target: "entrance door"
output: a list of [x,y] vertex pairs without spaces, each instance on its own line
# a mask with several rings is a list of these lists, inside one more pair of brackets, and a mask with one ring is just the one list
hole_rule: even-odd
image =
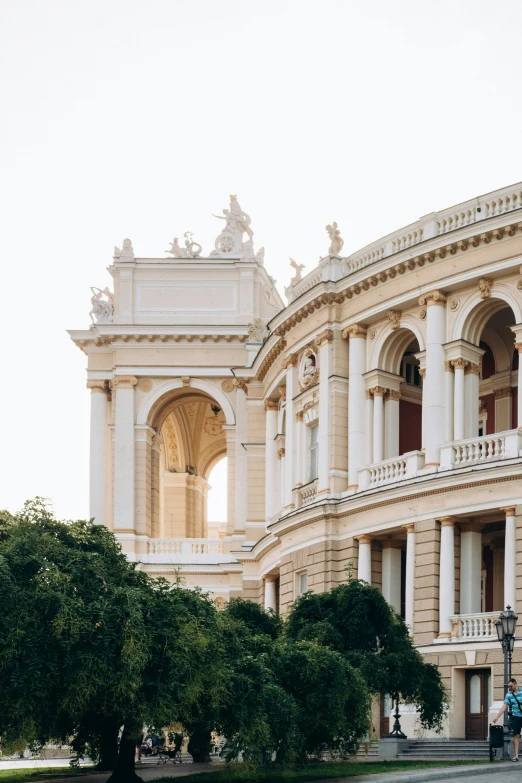
[[466,740],[486,740],[488,736],[489,683],[491,673],[489,669],[481,670],[466,670]]

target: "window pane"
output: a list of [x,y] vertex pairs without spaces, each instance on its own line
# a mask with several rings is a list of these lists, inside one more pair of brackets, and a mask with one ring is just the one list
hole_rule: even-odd
[[308,588],[307,579],[307,574],[308,573],[304,572],[300,574],[299,573],[298,582],[298,594],[301,595],[306,592]]
[[481,713],[481,705],[480,701],[481,693],[481,678],[477,673],[471,677],[469,684],[470,692],[470,713],[474,714]]

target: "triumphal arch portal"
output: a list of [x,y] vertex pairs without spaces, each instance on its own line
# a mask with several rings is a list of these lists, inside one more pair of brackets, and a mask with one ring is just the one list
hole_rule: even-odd
[[[251,220],[234,195],[222,213],[214,247],[206,253],[189,232],[173,240],[162,258],[137,257],[129,239],[113,252],[111,288],[92,288],[91,327],[69,333],[87,358],[87,383],[91,396],[90,512],[96,523],[111,527],[128,557],[146,571],[172,579],[180,572],[188,588],[200,584],[220,603],[241,595],[283,613],[303,591],[328,591],[351,575],[373,584],[405,620],[425,657],[439,666],[453,703],[444,728],[447,736],[482,739],[502,697],[501,659],[494,623],[507,604],[522,612],[522,269],[522,187],[520,183],[428,215],[348,255],[337,223],[326,226],[325,256],[304,275],[302,260],[291,260],[293,274],[284,303],[264,265],[264,248],[256,246]],[[222,457],[227,457],[227,522],[218,529],[208,517],[209,474]],[[402,727],[413,734],[415,713],[403,715]],[[522,662],[516,645],[515,670]]]

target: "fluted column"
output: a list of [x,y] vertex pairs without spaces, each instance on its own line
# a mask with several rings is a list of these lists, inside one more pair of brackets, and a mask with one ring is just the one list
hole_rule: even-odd
[[451,361],[445,361],[445,386],[446,408],[446,420],[445,439],[447,443],[454,441],[454,417],[455,395],[455,375],[453,365]]
[[427,307],[426,348],[426,381],[423,388],[423,406],[426,410],[425,466],[438,466],[440,462],[439,451],[445,435],[445,407],[444,392],[445,354],[444,349],[446,326],[445,319],[446,313],[445,309],[446,297],[439,291],[432,291],[420,297],[419,304]]
[[384,449],[385,459],[390,459],[399,456],[399,419],[400,391],[388,389],[384,398],[384,407],[385,435],[384,437],[385,445]]
[[105,381],[88,381],[87,386],[91,392],[90,439],[90,470],[89,493],[89,514],[96,524],[106,524],[106,512],[107,500],[106,496],[107,478],[107,393]]
[[455,568],[454,545],[454,517],[445,517],[440,520],[441,524],[441,537],[439,593],[439,638],[451,638],[452,622],[450,618],[454,615],[455,609]]
[[384,394],[386,390],[385,387],[377,386],[371,389],[373,396],[373,449],[373,461],[377,463],[384,460]]
[[522,354],[522,323],[509,327],[515,336],[515,348],[518,352],[519,356],[518,375],[517,402],[517,428],[522,430]]
[[367,463],[371,465],[374,461],[373,454],[373,438],[374,416],[374,402],[372,390],[368,389],[366,392],[366,409],[365,413],[366,417],[366,425],[367,431],[366,435],[367,453]]
[[454,432],[453,437],[449,440],[461,440],[465,438],[465,399],[464,376],[464,372],[468,362],[462,358],[458,358],[449,362],[454,369],[455,380],[454,381],[454,413],[453,417],[454,423]]
[[273,400],[265,400],[265,407],[266,414],[265,423],[265,519],[268,520],[273,516],[279,507],[276,496],[277,484],[277,473],[279,466],[277,451],[278,451],[276,440],[277,433],[278,403]]
[[271,576],[266,576],[264,580],[264,607],[266,611],[272,610],[273,612],[277,612],[277,592],[276,588],[277,577]]
[[327,494],[330,490],[329,482],[330,474],[331,444],[331,417],[330,382],[333,344],[333,330],[327,329],[317,336],[315,343],[319,349],[319,365],[320,369],[319,388],[319,414],[318,449],[319,457],[317,494]]
[[384,597],[397,614],[400,614],[401,608],[401,552],[402,546],[400,542],[392,539],[385,539],[382,543],[382,593]]
[[294,399],[297,393],[297,372],[296,368],[297,356],[291,356],[287,358],[286,371],[286,413],[285,420],[286,424],[285,441],[285,472],[284,505],[285,509],[292,509],[294,506],[292,494],[295,480],[295,429],[296,425]]
[[247,513],[247,494],[245,490],[247,486],[247,453],[245,449],[244,444],[248,442],[248,423],[247,400],[245,389],[242,383],[236,387],[236,415],[235,466],[235,531],[243,532],[245,529]]
[[462,522],[461,527],[460,564],[460,614],[481,613],[481,581],[482,559],[482,527],[479,523]]
[[413,635],[414,621],[414,585],[415,563],[415,545],[416,537],[414,524],[410,524],[406,526],[407,535],[406,558],[405,600],[405,621],[410,631],[410,635]]
[[515,507],[506,507],[501,509],[505,513],[505,517],[504,578],[504,607],[509,605],[516,612],[516,532]]
[[479,413],[479,378],[480,368],[478,363],[468,362],[464,372],[465,406],[465,438],[476,438],[478,435]]
[[348,489],[353,490],[358,488],[358,469],[368,462],[372,461],[367,449],[366,387],[365,381],[363,376],[366,371],[366,353],[367,347],[366,338],[367,332],[365,327],[359,324],[354,324],[343,331],[343,336],[349,338],[349,385],[348,408]]
[[371,584],[372,580],[371,549],[371,537],[364,535],[358,537],[359,550],[358,555],[358,579]]
[[135,454],[134,431],[134,388],[137,382],[136,378],[132,376],[116,376],[112,382],[112,387],[115,391],[115,424],[114,447],[114,529],[134,529],[135,521]]

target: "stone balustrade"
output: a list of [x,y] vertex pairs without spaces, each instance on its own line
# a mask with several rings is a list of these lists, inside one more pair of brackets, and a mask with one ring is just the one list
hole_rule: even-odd
[[421,451],[413,451],[395,458],[385,460],[359,469],[359,490],[372,489],[379,486],[415,477],[424,465],[424,453]]
[[522,191],[519,185],[498,190],[462,203],[439,212],[435,212],[425,216],[419,220],[376,241],[349,256],[339,260],[338,265],[330,265],[331,274],[325,275],[321,265],[310,272],[294,286],[287,289],[289,301],[292,301],[322,281],[329,280],[337,280],[341,276],[347,276],[393,255],[426,241],[475,224],[492,217],[497,217],[515,210],[522,208]]
[[223,562],[227,561],[227,552],[225,542],[219,539],[189,538],[164,538],[162,539],[150,539],[148,543],[148,552],[146,562],[153,563],[164,563],[187,564],[210,563]]
[[473,465],[484,464],[501,460],[517,458],[522,455],[522,432],[517,429],[500,433],[459,441],[444,445],[441,449],[441,461],[440,470],[450,470],[456,468],[461,468]]
[[319,481],[315,480],[301,487],[297,488],[297,495],[298,507],[306,506],[311,504],[316,501],[317,496],[317,492],[318,482]]
[[497,634],[495,624],[499,616],[499,611],[496,612],[454,615],[450,618],[452,623],[452,630],[451,634],[452,638],[467,641],[481,639],[486,640],[493,639],[497,639]]

